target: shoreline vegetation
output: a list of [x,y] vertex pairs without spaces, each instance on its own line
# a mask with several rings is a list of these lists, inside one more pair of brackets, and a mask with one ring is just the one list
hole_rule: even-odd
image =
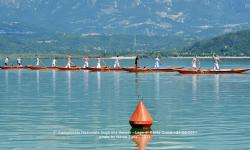
[[[44,59],[50,59],[54,58],[61,59],[67,58],[69,55],[73,58],[80,58],[80,59],[86,56],[90,58],[95,58],[99,57],[109,59],[114,59],[111,57],[114,57],[119,56],[121,60],[122,59],[134,59],[136,55],[137,56],[140,56],[142,58],[153,58],[157,57],[166,58],[191,58],[196,55],[198,57],[202,59],[211,58],[213,54],[214,53],[204,53],[200,54],[194,53],[171,52],[151,51],[136,51],[130,52],[132,51],[116,52],[99,52],[101,51],[95,52],[89,52],[81,51],[83,52],[77,51],[78,52],[72,51],[68,51],[62,52],[58,51],[54,51],[54,52],[44,52],[39,53],[29,52],[18,52],[10,53],[12,52],[6,53],[8,52],[2,53],[0,51],[0,59],[3,59],[7,57],[14,59],[18,57],[29,59],[37,58],[38,57]],[[231,58],[229,59],[235,58],[235,59],[239,58],[243,59],[246,58],[250,58],[250,55],[234,54],[235,55],[223,54],[217,54],[222,58]]]
[[[138,36],[130,35],[116,35],[82,36],[81,35],[69,34],[64,35],[59,33],[54,35],[47,35],[42,38],[38,35],[27,36],[15,36],[7,35],[0,37],[0,59],[7,57],[14,59],[18,57],[25,58],[48,58],[50,59],[55,58],[59,59],[68,57],[69,54],[74,58],[82,58],[86,56],[90,58],[102,57],[103,58],[108,58],[116,56],[133,57],[138,55],[142,58],[168,57],[175,58],[189,58],[197,55],[200,58],[210,58],[214,53],[218,55],[222,58],[250,58],[250,42],[246,39],[250,39],[250,30],[241,30],[243,31],[234,32],[215,37],[211,39],[181,41],[180,38],[175,38],[167,36],[154,36],[136,35]],[[48,39],[55,39],[53,40],[42,40],[43,38]]]

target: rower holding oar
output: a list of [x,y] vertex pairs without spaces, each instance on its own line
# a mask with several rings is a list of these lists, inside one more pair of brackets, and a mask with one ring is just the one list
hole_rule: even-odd
[[89,58],[88,57],[84,57],[84,64],[83,68],[85,68],[89,67],[89,63],[88,62]]
[[119,60],[119,56],[117,56],[114,63],[114,68],[120,68]]
[[135,68],[139,68],[138,67],[139,56],[136,56],[135,61]]
[[67,61],[66,68],[71,68],[71,64],[72,64],[71,60],[71,56],[68,56]]
[[53,58],[52,63],[52,67],[56,67],[56,58]]
[[20,66],[22,65],[22,61],[20,57],[18,57],[17,60],[17,65]]
[[[192,59],[192,67],[195,71],[196,70],[198,69],[197,65],[198,66],[197,64],[199,64],[199,58],[198,60],[197,56],[194,56]],[[200,67],[200,66],[199,65],[199,67]]]
[[40,64],[40,60],[38,56],[36,59],[36,66],[39,66]]
[[219,65],[220,60],[221,61],[218,55],[214,54],[213,53],[214,67],[215,72],[216,71],[220,70]]
[[159,67],[160,60],[157,56],[155,59],[155,62],[156,60],[154,67],[154,68],[158,69]]
[[8,66],[9,62],[9,58],[7,57],[6,57],[4,62],[5,66]]
[[97,64],[96,68],[101,68],[101,58],[99,56],[97,59]]

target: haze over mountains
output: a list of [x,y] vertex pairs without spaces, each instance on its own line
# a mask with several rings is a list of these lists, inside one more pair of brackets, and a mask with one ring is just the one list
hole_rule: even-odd
[[40,28],[52,31],[84,33],[117,34],[135,34],[158,35],[168,35],[201,36],[213,36],[227,32],[238,30],[249,27],[250,13],[250,0],[62,0],[0,0],[0,22],[11,25],[21,23],[28,26]]
[[[183,47],[197,40],[211,38],[226,33],[249,28],[250,15],[250,0],[0,0],[0,36],[17,34],[24,35],[31,35],[56,34],[60,33],[81,35],[81,37],[92,36],[105,35],[109,36],[114,35],[128,35],[134,37],[135,35],[150,36],[161,36],[171,43],[176,43],[164,49],[174,49]],[[10,42],[18,43],[18,39],[15,39]],[[53,40],[57,40],[49,37],[44,40]],[[147,43],[140,43],[147,46]]]

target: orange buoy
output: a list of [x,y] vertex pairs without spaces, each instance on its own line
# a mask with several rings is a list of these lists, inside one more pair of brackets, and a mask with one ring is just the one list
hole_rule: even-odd
[[134,112],[130,118],[130,122],[129,120],[130,125],[134,128],[150,128],[150,125],[151,127],[153,121],[152,118],[149,113],[147,109],[143,103],[144,102],[140,101],[139,102]]

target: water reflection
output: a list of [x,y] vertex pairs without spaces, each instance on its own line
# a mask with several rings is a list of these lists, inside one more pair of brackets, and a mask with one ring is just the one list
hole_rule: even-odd
[[97,92],[98,100],[101,100],[101,72],[97,72]]
[[196,75],[192,75],[192,100],[195,101],[197,100],[197,80],[198,76]]
[[155,84],[156,88],[155,87],[156,90],[156,99],[158,99],[160,95],[159,92],[160,91],[159,88],[159,73],[156,73],[154,74],[155,78],[155,82],[156,86]]
[[131,139],[136,145],[136,150],[146,150],[148,144],[152,138],[153,134],[152,135],[152,130],[150,129],[146,131],[135,131],[132,127],[131,132]]
[[139,74],[135,73],[135,93],[137,97],[140,96],[139,90],[139,86],[138,75]]
[[54,70],[52,70],[52,85],[53,91],[53,95],[55,95],[56,85],[56,71]]
[[71,71],[67,71],[67,82],[68,86],[67,84],[68,90],[68,99],[71,99]]
[[37,88],[36,86],[37,90],[37,95],[41,94],[40,93],[40,71],[38,69],[36,72],[36,82]]
[[219,95],[220,81],[220,76],[221,75],[218,74],[214,75],[214,79],[215,91],[216,100],[219,100]]
[[20,91],[21,81],[21,77],[22,73],[21,70],[22,69],[18,70],[18,91]]
[[88,86],[89,82],[88,84],[89,81],[88,80],[89,76],[88,78],[89,72],[85,71],[83,72],[84,80],[84,94],[87,95],[88,95],[88,90],[89,86],[88,88],[89,84]]
[[5,70],[5,84],[6,92],[8,92],[9,84],[9,71],[7,70]]
[[115,96],[119,96],[120,94],[120,73],[118,72],[114,72],[114,86],[115,94],[114,92]]
[[97,88],[99,92],[101,89],[101,72],[97,72]]

